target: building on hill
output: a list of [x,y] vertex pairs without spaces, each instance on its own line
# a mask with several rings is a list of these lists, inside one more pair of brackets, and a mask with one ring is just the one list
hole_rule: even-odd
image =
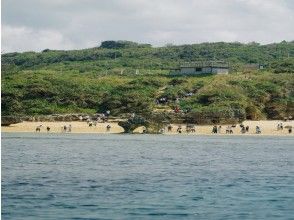
[[194,75],[205,74],[228,74],[229,72],[229,65],[227,62],[219,61],[198,61],[196,62],[186,62],[180,65],[180,67],[171,70],[171,74]]

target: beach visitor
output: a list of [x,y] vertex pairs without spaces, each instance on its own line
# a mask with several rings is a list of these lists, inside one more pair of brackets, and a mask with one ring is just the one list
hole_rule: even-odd
[[292,127],[289,127],[288,129],[288,133],[291,134],[292,132]]
[[171,132],[172,130],[172,125],[170,125],[172,124],[168,125],[168,132]]
[[230,127],[229,133],[232,134],[233,134],[233,132],[232,127],[234,126],[230,126],[229,129]]
[[145,134],[147,132],[146,127],[143,127],[142,133]]
[[213,126],[212,133],[216,134],[217,132],[217,126],[215,126],[217,125]]
[[89,123],[89,127],[92,127],[93,123],[91,120]]
[[40,132],[42,125],[40,125],[36,127],[36,132]]
[[67,126],[65,124],[63,127],[63,132],[66,132],[67,130]]
[[246,128],[243,126],[241,129],[241,133],[243,134],[246,133]]
[[226,130],[226,134],[229,134],[231,129],[230,126],[227,126]]
[[279,123],[277,126],[277,130],[280,131],[278,130],[283,130],[283,123]]
[[107,125],[106,129],[108,133],[110,130],[111,126],[109,125]]
[[68,127],[68,132],[71,132],[72,130],[72,128],[71,123]]
[[188,125],[186,125],[186,132],[189,133],[191,132],[191,127]]
[[191,132],[193,133],[197,132],[196,131],[195,125],[192,125],[191,128]]
[[49,131],[50,133],[50,127],[48,125],[46,129],[48,133]]
[[260,134],[261,132],[261,130],[259,126],[256,126],[256,134]]
[[218,130],[218,131],[216,132],[221,133],[221,130],[222,126],[220,126],[219,125]]
[[245,130],[246,128],[246,132],[249,132],[249,126],[246,126]]
[[182,129],[181,124],[179,127],[178,125],[177,131],[178,133],[182,133]]

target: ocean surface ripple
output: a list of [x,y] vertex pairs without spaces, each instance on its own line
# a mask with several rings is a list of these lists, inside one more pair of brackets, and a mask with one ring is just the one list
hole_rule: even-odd
[[2,219],[8,220],[45,219],[177,219],[294,219],[294,137],[283,137],[213,136],[122,135],[36,134],[18,134],[2,133]]

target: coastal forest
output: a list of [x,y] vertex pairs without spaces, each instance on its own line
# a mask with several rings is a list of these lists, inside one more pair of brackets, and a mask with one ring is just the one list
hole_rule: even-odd
[[[40,52],[2,53],[1,94],[2,115],[28,116],[75,113],[95,114],[110,110],[112,116],[120,117],[132,113],[144,115],[160,112],[164,114],[175,114],[175,108],[187,118],[192,121],[196,118],[206,118],[227,119],[232,118],[256,120],[261,119],[281,119],[294,116],[294,42],[283,42],[264,45],[254,42],[245,44],[237,42],[229,43],[220,42],[185,45],[175,45],[169,44],[162,47],[154,47],[149,44],[143,44],[127,41],[105,41],[96,47],[79,50],[57,50],[45,49]],[[192,76],[174,75],[170,73],[170,69],[177,68],[182,62],[197,61],[210,61],[219,60],[228,62],[230,67],[228,75],[207,75]],[[252,68],[253,64],[263,65],[263,69]]]

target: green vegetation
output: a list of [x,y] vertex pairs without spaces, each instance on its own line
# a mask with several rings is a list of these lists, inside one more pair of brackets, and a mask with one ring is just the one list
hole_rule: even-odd
[[[232,43],[205,43],[201,44],[153,48],[149,45],[125,41],[107,41],[102,43],[100,47],[82,50],[67,51],[45,50],[41,52],[10,53],[2,55],[2,115],[42,115],[60,113],[89,113],[104,112],[110,109],[112,115],[119,116],[125,113],[136,113],[140,115],[147,115],[155,111],[173,110],[177,106],[186,113],[185,118],[190,121],[201,123],[201,118],[210,118],[212,123],[226,121],[232,118],[245,119],[259,119],[264,118],[277,119],[293,115],[294,111],[294,49],[294,42],[284,42],[268,45]],[[189,77],[181,76],[173,77],[169,75],[169,68],[177,67],[180,62],[196,60],[212,60],[210,59],[224,60],[230,62],[231,70],[229,75],[213,75]],[[259,63],[266,65],[264,70],[254,70],[246,69],[246,64]],[[160,104],[156,104],[157,99],[166,98],[167,102]]]

